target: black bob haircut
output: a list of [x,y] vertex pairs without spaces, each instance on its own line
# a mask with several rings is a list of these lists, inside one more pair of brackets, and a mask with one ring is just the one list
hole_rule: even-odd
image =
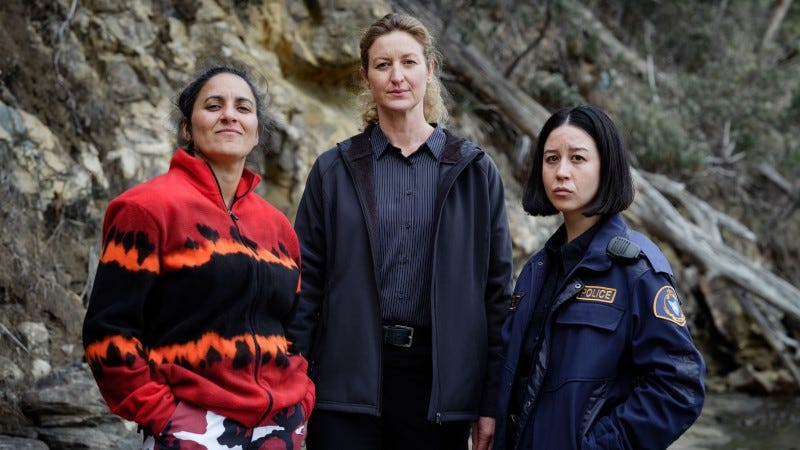
[[545,143],[553,130],[563,125],[571,125],[582,129],[595,141],[600,157],[600,182],[597,194],[583,215],[588,216],[600,215],[607,216],[628,209],[634,198],[634,188],[630,168],[628,151],[619,129],[610,117],[599,108],[589,105],[563,108],[552,115],[545,123],[538,137],[531,169],[522,201],[523,209],[531,215],[538,216],[554,215],[559,212],[548,199],[542,181],[543,156]]

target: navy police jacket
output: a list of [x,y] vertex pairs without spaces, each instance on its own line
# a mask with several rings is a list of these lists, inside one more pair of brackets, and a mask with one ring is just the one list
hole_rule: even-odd
[[[503,333],[507,354],[501,374],[494,448],[504,449],[664,449],[684,432],[700,414],[704,399],[704,360],[692,342],[672,280],[672,272],[667,260],[654,244],[642,235],[628,229],[620,214],[604,219],[584,256],[559,287],[544,326],[543,341],[533,359],[533,366],[520,414],[512,419],[508,415],[512,386],[526,330],[550,263],[544,250],[537,252],[522,269],[514,291],[515,307],[504,325]],[[642,248],[639,256],[623,261],[608,256],[607,245],[616,235],[625,237]],[[515,442],[507,442],[508,427],[518,427]]]

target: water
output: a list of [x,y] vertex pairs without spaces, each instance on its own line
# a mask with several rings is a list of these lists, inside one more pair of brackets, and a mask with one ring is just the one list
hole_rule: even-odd
[[800,449],[800,397],[755,397],[742,394],[709,394],[707,398],[700,418],[682,437],[671,446],[669,450],[762,450],[769,449],[781,450]]

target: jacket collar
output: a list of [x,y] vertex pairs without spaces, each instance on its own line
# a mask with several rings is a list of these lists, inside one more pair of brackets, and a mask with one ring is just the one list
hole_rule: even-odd
[[602,219],[598,230],[590,244],[585,257],[579,265],[597,271],[608,269],[611,265],[611,259],[607,256],[606,251],[607,246],[611,239],[616,236],[626,236],[628,229],[622,218],[621,214],[617,213],[606,218]]
[[[188,180],[191,185],[205,196],[212,199],[221,201],[221,192],[215,176],[210,166],[205,162],[191,155],[187,149],[179,148],[172,157],[170,164],[170,172],[179,172]],[[245,167],[237,187],[235,199],[238,199],[253,191],[262,178],[258,175]]]

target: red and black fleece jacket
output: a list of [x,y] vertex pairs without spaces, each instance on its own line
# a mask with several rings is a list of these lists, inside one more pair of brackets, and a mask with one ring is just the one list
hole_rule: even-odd
[[180,148],[172,158],[169,171],[129,190],[110,202],[104,218],[102,251],[83,328],[84,353],[104,398],[113,412],[158,434],[163,430],[180,401],[189,402],[252,428],[284,408],[301,403],[306,417],[310,415],[315,395],[314,386],[307,375],[307,361],[292,351],[284,333],[284,318],[295,300],[299,285],[299,245],[291,224],[281,212],[253,192],[261,177],[245,168],[230,210],[226,207],[211,167]]

